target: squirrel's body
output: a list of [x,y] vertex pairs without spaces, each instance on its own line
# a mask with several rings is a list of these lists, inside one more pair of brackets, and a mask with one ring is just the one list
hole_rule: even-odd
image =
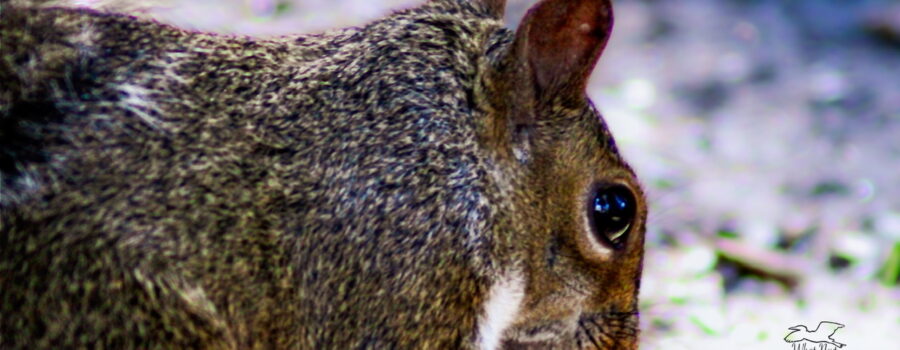
[[[516,37],[496,19],[496,1],[436,0],[364,26],[315,35],[257,39],[195,33],[126,16],[82,10],[0,7],[0,176],[0,348],[54,347],[161,348],[184,347],[259,348],[430,348],[493,347],[503,339],[528,343],[526,328],[573,338],[549,342],[564,345],[633,346],[636,334],[636,279],[640,271],[640,247],[628,250],[623,291],[585,298],[584,287],[609,278],[608,268],[595,268],[602,277],[559,278],[533,286],[552,274],[535,272],[537,266],[584,269],[585,265],[566,260],[579,243],[531,221],[539,217],[562,228],[570,221],[546,218],[565,209],[541,199],[548,191],[528,190],[549,180],[546,175],[562,172],[548,184],[567,184],[566,169],[536,159],[555,134],[569,133],[573,126],[550,125],[530,147],[495,147],[507,139],[493,115],[515,110],[491,93],[508,85],[495,82]],[[594,158],[629,174],[604,127],[589,108],[575,106],[579,137],[567,144],[572,153],[602,151]],[[582,303],[603,299],[604,306],[588,319],[602,331],[572,329],[564,322],[533,322],[537,314],[556,316],[542,304],[543,297],[568,299],[554,302],[585,323]],[[536,257],[551,249],[563,263]],[[546,241],[518,233],[548,232]],[[510,165],[545,164],[534,171]]]

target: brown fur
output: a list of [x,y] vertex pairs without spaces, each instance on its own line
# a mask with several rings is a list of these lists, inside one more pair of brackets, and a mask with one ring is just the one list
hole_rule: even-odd
[[[187,31],[128,16],[73,9],[41,9],[0,3],[0,220],[0,348],[106,347],[111,348],[476,348],[478,328],[489,289],[505,272],[522,271],[527,280],[522,310],[504,336],[506,347],[548,346],[617,349],[637,347],[637,301],[646,211],[640,186],[584,92],[585,82],[610,34],[613,13],[607,0],[544,0],[528,14],[516,34],[501,28],[503,0],[434,0],[367,25],[319,34],[265,39],[221,36]],[[632,190],[637,200],[637,214],[624,244],[604,254],[591,245],[583,219],[596,184],[620,184]]]

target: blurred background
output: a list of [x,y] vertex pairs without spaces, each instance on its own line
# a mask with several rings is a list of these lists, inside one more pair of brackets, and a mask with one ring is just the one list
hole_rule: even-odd
[[[792,349],[783,339],[793,325],[815,328],[821,320],[846,324],[834,337],[851,349],[895,348],[900,330],[900,27],[900,2],[887,0],[616,0],[616,29],[587,91],[607,120],[621,148],[639,174],[648,193],[651,207],[641,304],[643,349]],[[424,0],[151,0],[135,2],[82,0],[78,3],[129,11],[187,28],[230,34],[262,36],[310,32],[364,23],[396,9],[416,5]],[[535,0],[509,0],[508,23],[512,29]]]

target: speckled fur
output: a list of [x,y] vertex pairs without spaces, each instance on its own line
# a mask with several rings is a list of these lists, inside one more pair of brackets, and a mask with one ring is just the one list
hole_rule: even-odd
[[[575,235],[582,192],[592,182],[616,178],[641,191],[584,93],[540,95],[533,105],[536,116],[525,154],[504,130],[510,110],[508,82],[497,82],[515,34],[500,27],[495,1],[435,0],[361,27],[311,35],[261,39],[195,33],[128,16],[73,9],[38,9],[0,4],[0,232],[0,348],[104,347],[109,348],[402,348],[439,349],[476,347],[477,325],[489,287],[506,271],[524,271],[527,281],[524,311],[506,334],[507,347],[543,344],[624,349],[636,346],[636,299],[643,239],[643,206],[628,250],[612,262],[580,259]],[[533,334],[550,334],[532,343]]]

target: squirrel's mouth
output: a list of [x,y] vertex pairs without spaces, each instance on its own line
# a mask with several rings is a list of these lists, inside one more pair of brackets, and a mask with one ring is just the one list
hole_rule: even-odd
[[636,346],[638,334],[638,312],[616,312],[614,313],[583,314],[575,324],[561,321],[548,321],[537,326],[517,327],[508,329],[505,333],[502,349],[537,349],[560,348],[587,349],[631,349]]
[[572,334],[574,326],[570,326],[561,321],[548,321],[536,326],[523,326],[509,329],[505,332],[504,349],[551,348],[568,334]]

